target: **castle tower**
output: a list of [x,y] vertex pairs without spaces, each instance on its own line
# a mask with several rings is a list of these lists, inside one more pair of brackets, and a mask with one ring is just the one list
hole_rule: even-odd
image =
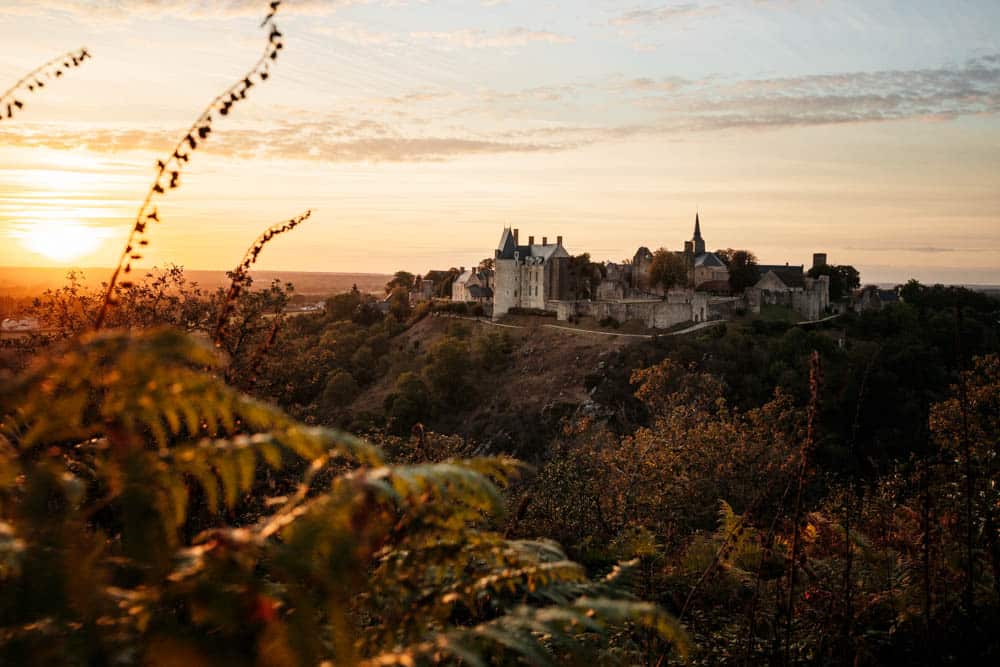
[[706,252],[705,242],[701,234],[699,215],[696,213],[695,225],[693,238],[694,252],[695,256],[703,254]]

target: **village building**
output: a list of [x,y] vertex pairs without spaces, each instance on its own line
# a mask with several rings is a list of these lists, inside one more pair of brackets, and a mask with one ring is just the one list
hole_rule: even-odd
[[548,237],[542,237],[541,243],[535,243],[535,236],[529,236],[527,244],[520,244],[519,229],[504,228],[494,255],[495,273],[493,289],[493,316],[498,317],[514,309],[555,310],[553,302],[567,298],[568,293],[569,265],[570,255],[563,246],[563,236],[557,236],[555,243],[549,243]]
[[729,271],[727,265],[716,253],[706,251],[706,245],[701,233],[699,214],[696,213],[694,232],[692,240],[685,243],[683,254],[689,268],[689,285],[697,290],[709,284],[718,290],[721,283],[728,286],[729,278]]
[[[493,286],[493,317],[499,317],[516,308],[555,312],[559,320],[573,320],[580,317],[614,320],[621,323],[638,319],[648,328],[668,328],[684,322],[701,322],[743,312],[760,313],[762,305],[778,305],[793,309],[805,319],[817,319],[829,310],[829,277],[808,278],[802,265],[759,265],[760,279],[741,294],[732,294],[729,269],[725,261],[716,253],[708,251],[701,229],[700,214],[696,214],[692,238],[684,243],[683,250],[673,252],[685,262],[687,283],[666,289],[650,280],[655,254],[646,246],[639,247],[632,258],[621,263],[607,262],[599,266],[600,274],[594,273],[594,283],[585,283],[576,295],[569,294],[570,255],[564,248],[562,235],[551,245],[545,236],[539,245],[533,236],[522,246],[517,229],[505,228],[495,253],[495,280]],[[474,271],[464,271],[453,286],[453,299],[473,301],[472,289],[481,282]],[[826,264],[826,254],[816,253],[814,266]]]
[[[754,286],[746,290],[744,295],[749,311],[753,313],[760,313],[761,305],[776,305],[790,308],[807,320],[819,319],[830,308],[829,287],[829,276],[824,275],[817,278],[811,278],[806,275],[803,265],[786,265],[758,265],[760,278]],[[814,267],[826,265],[826,253],[815,253],[814,258]]]
[[461,267],[460,273],[452,284],[452,300],[487,305],[493,303],[494,291],[494,271],[486,268],[468,269]]

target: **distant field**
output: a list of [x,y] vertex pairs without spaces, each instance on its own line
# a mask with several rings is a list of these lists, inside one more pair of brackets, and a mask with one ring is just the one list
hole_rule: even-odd
[[[255,271],[251,274],[258,285],[267,285],[273,278],[292,283],[297,293],[309,296],[319,296],[348,291],[356,284],[361,292],[381,293],[385,284],[391,276],[382,274],[280,271]],[[20,297],[37,295],[46,289],[62,286],[66,281],[67,269],[28,267],[0,267],[0,296]],[[209,289],[229,285],[224,271],[185,270],[185,274],[190,281],[197,282],[201,287]],[[92,267],[81,269],[88,287],[98,287],[110,274],[112,270]]]

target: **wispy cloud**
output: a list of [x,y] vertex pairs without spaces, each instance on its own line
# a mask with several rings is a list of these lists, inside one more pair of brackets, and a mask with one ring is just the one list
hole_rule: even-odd
[[614,17],[608,22],[612,25],[621,27],[632,26],[648,26],[698,17],[714,15],[719,13],[721,9],[718,5],[708,5],[692,3],[684,3],[632,9]]
[[[728,81],[717,79],[694,81],[677,77],[614,79],[597,82],[557,84],[504,91],[485,89],[465,93],[435,88],[417,89],[389,97],[371,98],[319,116],[294,110],[284,114],[289,120],[249,129],[222,130],[206,150],[221,154],[335,162],[440,161],[470,155],[563,151],[597,143],[646,136],[686,136],[693,132],[771,130],[793,127],[916,119],[943,121],[965,115],[1000,112],[1000,60],[992,55],[969,61],[961,67],[850,73]],[[143,128],[93,126],[61,127],[25,124],[0,130],[0,141],[6,146],[82,149],[102,153],[131,149],[157,153],[170,143],[174,132]],[[591,95],[601,99],[613,91],[616,118],[629,109],[633,118],[629,123],[607,123],[607,109],[591,112],[587,101]]]
[[522,27],[517,27],[497,32],[490,32],[479,29],[467,29],[439,32],[410,32],[410,38],[445,49],[468,48],[500,48],[522,46],[532,43],[569,44],[575,41],[573,37],[543,30],[534,30]]
[[[35,15],[53,12],[65,12],[83,17],[126,18],[135,15],[168,15],[192,18],[222,18],[240,16],[258,16],[266,12],[266,3],[256,0],[7,0],[0,9],[0,15]],[[344,7],[375,2],[380,0],[286,0],[281,8],[283,13],[318,15],[330,14]]]

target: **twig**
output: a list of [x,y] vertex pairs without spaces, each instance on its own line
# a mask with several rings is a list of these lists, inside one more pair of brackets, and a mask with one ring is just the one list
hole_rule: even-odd
[[[254,84],[254,77],[265,82],[269,77],[269,61],[276,60],[279,52],[283,47],[282,34],[272,20],[280,4],[279,0],[270,3],[270,11],[261,25],[271,27],[268,42],[261,56],[242,78],[214,98],[202,112],[178,142],[168,158],[157,162],[157,174],[139,209],[123,251],[107,285],[103,301],[94,327],[97,331],[103,326],[109,308],[114,302],[114,291],[121,273],[131,273],[133,260],[141,259],[140,249],[148,244],[146,233],[148,223],[160,221],[158,210],[153,204],[154,198],[165,195],[166,190],[178,188],[180,174],[185,164],[189,162],[191,153],[197,149],[199,142],[207,139],[212,129],[213,112],[224,116],[228,115],[233,105],[245,99],[248,91]],[[121,283],[126,287],[131,286],[126,280]]]
[[62,76],[64,72],[77,67],[85,60],[92,57],[87,48],[82,48],[77,51],[72,51],[57,57],[30,71],[0,96],[0,120],[12,118],[15,112],[23,108],[25,104],[14,96],[18,90],[26,89],[30,93],[45,87],[45,79],[51,80]]

